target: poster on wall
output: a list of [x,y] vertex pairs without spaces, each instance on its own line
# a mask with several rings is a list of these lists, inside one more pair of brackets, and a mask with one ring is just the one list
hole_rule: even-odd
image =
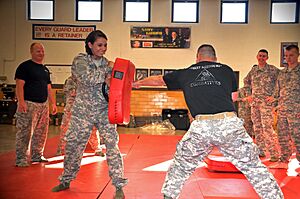
[[282,67],[286,67],[287,65],[287,63],[284,56],[285,51],[286,47],[288,47],[290,45],[294,45],[298,46],[298,42],[281,42],[281,47],[280,62],[280,66]]
[[161,69],[150,69],[150,76],[154,76],[161,75],[163,74],[163,70]]
[[165,75],[169,73],[171,73],[175,71],[175,69],[164,69],[164,73],[163,74]]
[[79,25],[58,25],[60,24],[55,25],[49,24],[32,24],[32,39],[35,40],[68,40],[75,41],[73,40],[83,41],[85,40],[88,34],[96,29],[96,25],[83,25],[85,26]]
[[141,80],[148,77],[148,69],[146,68],[136,68],[135,79],[136,81]]
[[190,46],[190,42],[191,28],[187,27],[136,27],[132,26],[131,29],[130,36],[131,48],[189,48]]

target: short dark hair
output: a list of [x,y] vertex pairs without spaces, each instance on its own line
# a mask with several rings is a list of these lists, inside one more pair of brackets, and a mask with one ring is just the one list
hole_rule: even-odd
[[265,49],[260,49],[259,52],[266,53],[268,56],[268,51]]
[[87,54],[91,55],[93,54],[89,46],[88,45],[89,41],[92,45],[97,39],[97,38],[101,38],[101,37],[107,40],[107,36],[101,31],[99,30],[95,30],[91,32],[90,32],[86,39],[85,40],[85,49]]
[[210,57],[214,57],[214,58],[216,57],[216,53],[214,47],[212,45],[208,44],[204,44],[200,46],[197,51],[197,54],[199,54]]
[[299,47],[297,45],[293,44],[288,46],[287,45],[286,50],[288,50],[289,51],[293,49],[296,49],[299,54]]

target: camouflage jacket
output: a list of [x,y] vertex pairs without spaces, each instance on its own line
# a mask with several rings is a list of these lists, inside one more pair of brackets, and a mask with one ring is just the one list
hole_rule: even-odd
[[293,69],[291,70],[290,71],[287,67],[280,71],[276,84],[276,85],[273,96],[278,101],[278,105],[281,107],[285,107],[288,109],[292,110],[296,108],[299,112],[300,102],[300,64]]
[[112,68],[108,66],[108,60],[103,56],[99,61],[99,66],[97,66],[92,59],[91,55],[83,54],[82,53],[74,58],[71,69],[72,74],[75,78],[77,83],[77,93],[75,101],[73,108],[78,114],[95,115],[95,117],[108,108],[108,104],[104,97],[102,93],[102,84],[105,80],[108,75],[112,73]]
[[74,101],[76,94],[76,92],[77,84],[74,77],[70,76],[71,77],[68,77],[65,81],[64,85],[63,90],[66,100],[67,103],[72,97]]
[[266,64],[263,68],[259,68],[259,66],[255,64],[247,75],[244,80],[244,86],[246,90],[246,96],[248,96],[252,95],[252,96],[254,100],[264,100],[267,96],[272,96],[275,86],[278,75],[280,70],[276,67],[272,65]]
[[245,93],[246,89],[243,87],[239,89],[238,92],[238,96],[237,100],[238,104],[238,113],[240,114],[244,114],[242,113],[248,114],[250,111],[251,110],[250,107],[249,103],[247,101],[243,101],[243,98],[247,97],[246,96],[246,91]]

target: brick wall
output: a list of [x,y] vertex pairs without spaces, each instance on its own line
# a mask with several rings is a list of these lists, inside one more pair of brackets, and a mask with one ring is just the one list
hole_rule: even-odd
[[187,109],[187,106],[184,100],[184,97],[182,91],[177,91],[157,90],[133,90],[131,96],[131,114],[135,116],[150,116],[161,115],[162,111],[162,109],[166,108],[175,109],[183,109],[183,108]]
[[[162,109],[166,108],[173,109],[187,109],[187,108],[182,91],[177,91],[157,90],[132,90],[131,97],[131,114],[134,116],[140,117],[149,116],[156,116],[161,115],[162,111]],[[62,90],[60,89],[52,89],[52,94],[53,92],[54,97],[56,97],[56,92],[58,92]],[[63,112],[63,106],[58,106],[58,112]]]

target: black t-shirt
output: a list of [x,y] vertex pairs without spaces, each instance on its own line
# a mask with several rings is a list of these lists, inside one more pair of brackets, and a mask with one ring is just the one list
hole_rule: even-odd
[[25,81],[24,88],[24,100],[40,103],[42,103],[46,101],[48,97],[48,84],[51,84],[50,77],[50,73],[48,69],[42,64],[40,64],[36,63],[31,60],[27,60],[19,65],[16,71],[15,75],[15,79],[20,79]]
[[199,114],[214,114],[222,112],[228,112],[235,111],[234,105],[232,101],[232,92],[237,91],[237,84],[235,76],[233,70],[228,66],[223,64],[212,62],[208,62],[200,62],[189,67],[189,68],[177,70],[171,73],[166,74],[163,78],[169,90],[176,90],[178,89],[183,90],[185,99],[188,106],[193,117]]

